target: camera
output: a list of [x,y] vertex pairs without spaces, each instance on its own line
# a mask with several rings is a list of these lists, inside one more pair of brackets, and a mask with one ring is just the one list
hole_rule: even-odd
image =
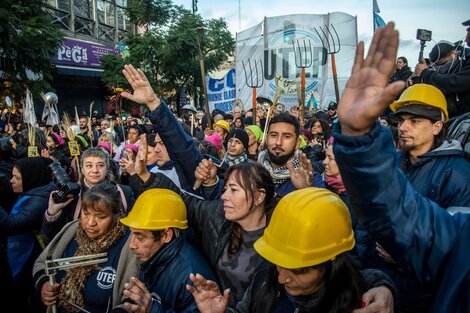
[[58,193],[53,194],[52,198],[55,203],[61,203],[67,201],[67,195],[72,194],[75,198],[79,194],[80,190],[80,186],[76,183],[71,181],[68,175],[62,167],[60,163],[54,162],[48,166],[52,173],[52,178],[54,182],[58,188]]
[[416,39],[422,41],[431,41],[432,39],[432,31],[424,29],[417,29],[417,32]]

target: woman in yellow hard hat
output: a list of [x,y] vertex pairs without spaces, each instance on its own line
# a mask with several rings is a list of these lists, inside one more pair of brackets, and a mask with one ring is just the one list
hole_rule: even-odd
[[[313,188],[305,188],[286,195],[277,205],[270,222],[263,235],[254,245],[255,250],[272,265],[256,274],[243,298],[231,312],[254,312],[258,313],[279,312],[329,312],[334,313],[349,312],[367,305],[370,300],[362,302],[364,292],[371,287],[391,284],[384,281],[385,276],[380,272],[369,273],[365,280],[348,254],[355,244],[349,212],[346,206],[337,195],[325,189]],[[194,286],[187,286],[195,298],[201,312],[225,312],[229,300],[230,290],[225,290],[222,296],[215,282],[206,280],[201,275],[191,276]],[[381,312],[393,312],[393,303],[389,303],[389,307]],[[377,308],[374,312],[380,312]]]

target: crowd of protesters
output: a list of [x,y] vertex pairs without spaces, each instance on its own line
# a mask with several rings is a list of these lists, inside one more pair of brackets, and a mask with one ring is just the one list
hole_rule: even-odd
[[[448,125],[470,111],[470,55],[461,43],[440,42],[430,54],[430,66],[423,61],[412,71],[405,57],[397,57],[398,35],[392,22],[375,34],[365,60],[363,42],[358,45],[353,70],[339,104],[331,101],[325,109],[308,109],[302,119],[298,105],[285,111],[267,110],[260,103],[254,111],[235,106],[231,112],[213,111],[210,116],[188,107],[180,112],[156,96],[143,72],[127,64],[122,71],[134,92],[122,92],[122,96],[147,107],[145,115],[81,115],[68,124],[32,126],[21,123],[21,116],[3,116],[0,144],[0,297],[6,312],[46,312],[47,308],[62,312],[356,312],[470,312],[470,254],[467,247],[470,236],[470,164],[461,142],[447,136]],[[63,258],[83,258],[105,252],[107,258],[98,264],[84,264],[57,271],[51,281],[50,265]],[[470,46],[470,20],[463,23],[467,28],[466,44]]]

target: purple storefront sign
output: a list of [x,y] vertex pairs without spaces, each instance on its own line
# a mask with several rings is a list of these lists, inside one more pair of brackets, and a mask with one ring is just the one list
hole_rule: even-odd
[[56,54],[53,58],[53,62],[57,64],[86,67],[101,67],[100,57],[110,54],[119,55],[119,51],[113,48],[88,42],[71,39],[64,39],[62,45],[58,50]]

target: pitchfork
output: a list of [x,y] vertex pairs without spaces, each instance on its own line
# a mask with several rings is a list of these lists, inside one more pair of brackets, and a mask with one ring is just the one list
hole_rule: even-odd
[[[254,64],[252,67],[252,63],[250,59],[248,59],[248,65],[250,73],[249,74],[250,77],[248,77],[248,72],[244,61],[242,59],[242,63],[244,70],[246,82],[248,87],[252,88],[253,92],[252,99],[252,107],[253,111],[252,113],[253,125],[256,125],[256,107],[257,103],[256,98],[256,89],[262,87],[264,80],[262,62],[261,60],[254,60]],[[255,76],[253,70],[253,66],[255,71]],[[258,72],[258,68],[260,68],[260,72]]]
[[[339,91],[335,59],[335,54],[339,53],[341,46],[339,37],[337,32],[333,24],[330,25],[333,30],[335,35],[334,37],[333,34],[327,26],[324,27],[324,30],[321,26],[319,27],[323,35],[323,38],[319,33],[316,28],[313,28],[322,42],[323,47],[327,49],[327,54],[331,54],[332,66],[333,78],[334,82],[336,99],[336,102],[339,103]],[[335,39],[336,36],[336,41]]]
[[296,67],[301,69],[301,85],[300,106],[301,110],[300,113],[300,122],[303,127],[304,123],[305,99],[305,68],[311,67],[313,63],[313,55],[312,48],[310,40],[303,39],[303,48],[300,44],[300,40],[293,41],[293,48],[295,56],[295,61]]

